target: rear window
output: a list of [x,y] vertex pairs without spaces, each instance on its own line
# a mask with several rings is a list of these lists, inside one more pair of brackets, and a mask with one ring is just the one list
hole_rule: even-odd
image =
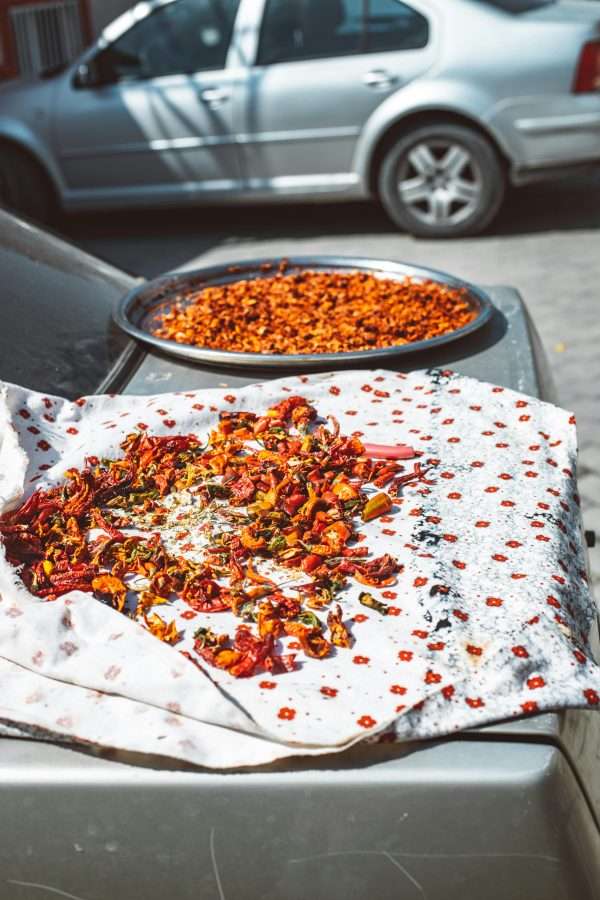
[[364,35],[364,48],[366,52],[380,52],[400,50],[421,49],[428,44],[429,28],[427,19],[413,8],[397,0],[371,0],[368,4],[363,3],[363,9],[366,5],[366,14],[363,19]]
[[421,49],[428,44],[429,26],[427,19],[416,10],[401,0],[267,0],[262,23],[257,62],[261,65],[292,61],[349,56],[354,54]]
[[485,5],[492,6],[508,13],[516,14],[529,12],[545,6],[553,5],[557,0],[477,0],[477,2],[484,3]]

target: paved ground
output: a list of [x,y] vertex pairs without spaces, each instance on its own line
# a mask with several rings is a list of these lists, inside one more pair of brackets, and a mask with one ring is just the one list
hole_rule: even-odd
[[[81,246],[125,269],[149,277],[194,261],[202,264],[257,256],[309,252],[368,255],[425,264],[483,284],[512,284],[522,292],[534,317],[555,374],[562,404],[577,413],[581,452],[579,474],[586,527],[600,532],[600,176],[528,187],[512,194],[491,233],[464,241],[418,241],[396,232],[375,205],[297,206],[185,211],[154,214],[119,214],[85,217],[65,222],[62,230]],[[600,587],[600,546],[591,552],[595,581]]]

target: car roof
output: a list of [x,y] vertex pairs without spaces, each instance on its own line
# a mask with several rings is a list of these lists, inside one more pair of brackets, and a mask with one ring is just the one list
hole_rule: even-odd
[[100,39],[101,42],[112,42],[116,40],[137,22],[145,18],[156,9],[177,2],[177,0],[143,0],[143,2],[139,2],[123,13],[107,25],[102,32]]

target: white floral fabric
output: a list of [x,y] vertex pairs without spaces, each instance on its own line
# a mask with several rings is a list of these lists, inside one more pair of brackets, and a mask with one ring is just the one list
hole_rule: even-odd
[[[141,625],[83,592],[73,591],[50,603],[31,595],[0,548],[0,724],[29,734],[167,756],[217,768],[257,765],[285,756],[326,753],[383,733],[405,740],[432,738],[503,719],[563,707],[600,708],[600,673],[588,645],[596,609],[588,586],[577,491],[575,421],[570,413],[507,389],[445,372],[358,371],[288,378],[231,391],[219,389],[145,397],[93,396],[70,402],[8,384],[0,385],[0,514],[18,506],[32,491],[61,483],[66,468],[83,466],[86,456],[118,457],[121,440],[137,428],[156,435],[191,434],[206,438],[223,410],[248,409],[259,413],[294,393],[306,397],[322,416],[335,415],[343,433],[356,432],[369,443],[408,443],[421,452],[428,481],[406,485],[391,514],[361,525],[360,531],[373,556],[391,552],[403,566],[393,587],[369,591],[389,606],[387,616],[359,604],[360,585],[351,582],[339,598],[354,644],[320,661],[298,654],[295,671],[237,679],[197,658],[196,666],[178,651],[193,653],[193,632],[203,624],[232,634],[238,621],[230,612],[200,614],[178,599],[160,614],[175,621],[184,638],[175,647],[161,643]],[[282,652],[297,650],[292,636],[279,639]]]

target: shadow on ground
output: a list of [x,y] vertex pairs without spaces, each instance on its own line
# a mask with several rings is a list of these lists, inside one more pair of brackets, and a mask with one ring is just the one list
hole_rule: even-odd
[[[313,236],[365,234],[393,236],[395,228],[377,203],[368,203],[279,205],[210,207],[87,214],[63,218],[59,228],[66,237],[93,253],[130,272],[150,277],[179,266],[218,245],[234,241],[238,244],[269,239],[308,238]],[[501,237],[514,237],[546,232],[600,229],[600,173],[584,177],[572,178],[510,190],[497,221],[479,240]]]
[[598,172],[587,176],[572,177],[510,190],[503,208],[490,233],[499,236],[503,235],[514,236],[553,231],[564,231],[600,229],[600,166]]

